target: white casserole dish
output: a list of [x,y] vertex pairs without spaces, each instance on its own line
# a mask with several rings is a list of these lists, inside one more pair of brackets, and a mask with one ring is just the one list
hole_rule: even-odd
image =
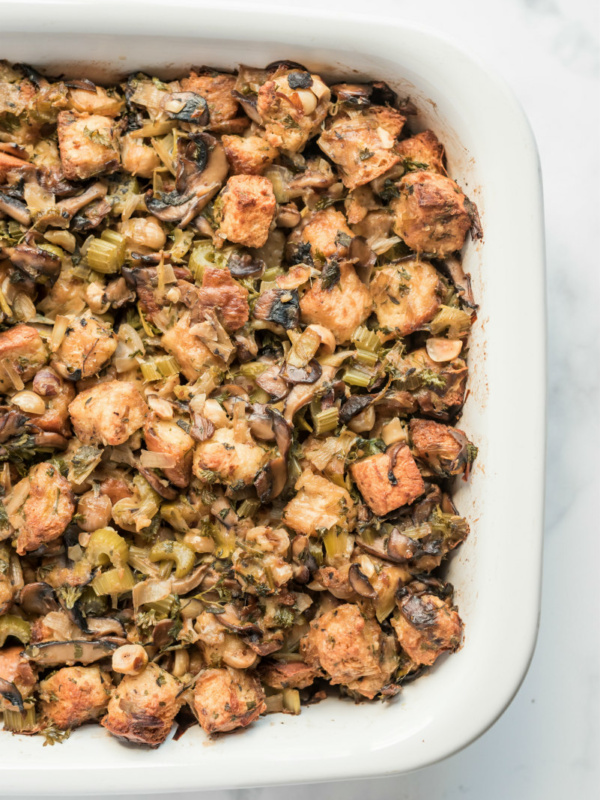
[[406,687],[393,702],[357,705],[332,699],[304,710],[299,717],[276,715],[263,718],[249,730],[209,743],[198,727],[154,752],[123,746],[97,726],[79,730],[62,747],[43,747],[41,738],[0,736],[0,766],[4,794],[72,794],[150,792],[225,788],[394,774],[428,765],[465,746],[488,728],[509,704],[525,674],[535,644],[540,596],[544,451],[545,356],[544,268],[541,184],[535,144],[526,119],[511,93],[476,62],[437,36],[385,19],[336,17],[310,12],[232,10],[222,3],[211,10],[178,0],[161,5],[87,1],[64,3],[3,3],[0,21],[0,58],[105,81],[141,69],[165,77],[173,77],[196,63],[231,69],[240,63],[262,66],[279,58],[295,59],[325,76],[386,79],[401,95],[410,95],[419,109],[418,128],[432,127],[446,146],[450,172],[479,207],[485,236],[482,244],[468,243],[465,260],[481,310],[473,332],[470,355],[470,393],[461,424],[481,450],[469,483],[460,483],[455,502],[471,523],[473,533],[451,561],[448,572],[466,628],[464,647],[450,658],[442,658],[429,675]]

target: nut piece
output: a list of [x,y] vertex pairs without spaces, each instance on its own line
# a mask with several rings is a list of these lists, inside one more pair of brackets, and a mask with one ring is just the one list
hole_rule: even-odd
[[138,675],[144,670],[148,662],[148,657],[146,651],[141,645],[133,644],[120,646],[113,654],[112,659],[112,671],[126,675]]

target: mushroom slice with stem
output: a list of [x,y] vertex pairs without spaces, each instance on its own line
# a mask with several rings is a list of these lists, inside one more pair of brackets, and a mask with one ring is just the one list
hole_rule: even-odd
[[22,610],[31,615],[36,615],[43,616],[60,608],[55,596],[54,589],[48,584],[44,582],[37,582],[25,585],[21,591],[19,603]]
[[205,98],[194,92],[188,91],[186,92],[174,92],[167,95],[162,102],[162,107],[170,119],[174,119],[179,121],[203,126],[209,123],[209,111],[207,102]]
[[24,712],[23,699],[21,693],[14,683],[8,681],[0,677],[0,696],[4,698],[8,702],[19,709],[19,711]]
[[71,641],[49,641],[27,646],[25,650],[26,657],[44,668],[66,664],[80,663],[86,665],[111,655],[118,645],[116,643],[105,640],[99,641],[73,640]]

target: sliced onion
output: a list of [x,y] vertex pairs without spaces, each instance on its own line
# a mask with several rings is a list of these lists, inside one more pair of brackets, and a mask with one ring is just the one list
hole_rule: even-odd
[[158,602],[168,597],[171,592],[171,579],[166,580],[148,579],[135,585],[132,591],[132,598],[134,607],[136,610],[142,605]]
[[9,517],[15,513],[23,504],[29,495],[30,491],[30,483],[29,478],[24,478],[14,486],[9,496],[4,501],[4,505],[6,512]]
[[52,332],[50,342],[50,348],[52,352],[56,352],[59,348],[64,338],[67,329],[71,320],[69,316],[57,315],[55,318],[54,326]]
[[146,451],[148,450],[142,450],[140,454],[140,462],[143,467],[151,469],[155,468],[162,469],[171,469],[176,466],[177,460],[175,456],[165,453]]

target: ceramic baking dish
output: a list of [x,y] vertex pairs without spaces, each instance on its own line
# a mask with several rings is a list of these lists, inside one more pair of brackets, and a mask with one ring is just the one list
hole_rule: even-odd
[[274,715],[263,718],[249,730],[209,743],[198,727],[154,752],[123,746],[97,726],[79,730],[63,746],[43,747],[41,739],[0,735],[0,767],[4,794],[66,794],[149,792],[220,788],[386,775],[423,767],[461,748],[485,731],[509,704],[525,674],[535,643],[540,597],[544,447],[545,358],[544,267],[541,185],[535,144],[526,119],[511,93],[478,63],[438,37],[390,19],[335,17],[304,10],[259,12],[222,3],[212,9],[177,0],[166,3],[87,2],[3,3],[0,13],[0,58],[29,63],[52,72],[107,81],[139,69],[170,78],[198,63],[231,69],[240,63],[262,66],[276,59],[294,59],[327,77],[382,78],[418,105],[417,128],[431,127],[446,146],[450,172],[478,205],[485,234],[482,244],[468,243],[465,259],[481,309],[473,332],[470,354],[470,392],[461,424],[481,450],[471,480],[459,486],[455,502],[471,523],[472,535],[453,557],[448,571],[466,627],[464,646],[455,656],[440,659],[429,675],[406,687],[393,702],[361,705],[332,699],[304,710],[299,717]]

